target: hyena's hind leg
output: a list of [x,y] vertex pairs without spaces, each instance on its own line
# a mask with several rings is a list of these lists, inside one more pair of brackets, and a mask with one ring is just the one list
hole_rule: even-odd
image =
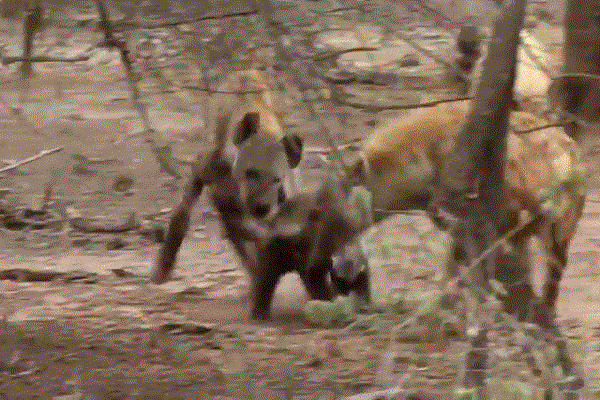
[[558,297],[559,286],[564,270],[567,266],[569,245],[576,230],[578,222],[582,216],[585,200],[585,196],[579,196],[573,201],[573,206],[569,208],[561,219],[551,224],[543,241],[545,250],[548,256],[546,277],[542,291],[542,306],[549,312],[551,317],[554,318],[557,297]]
[[558,352],[559,361],[563,368],[565,375],[578,377],[574,384],[579,387],[583,384],[581,368],[571,358],[567,350],[565,340],[561,335],[560,330],[555,321],[556,311],[556,302],[559,292],[559,285],[567,265],[569,244],[575,232],[578,222],[582,215],[585,200],[585,196],[577,196],[572,205],[561,219],[548,225],[545,234],[542,239],[543,246],[548,256],[546,278],[542,290],[542,298],[531,309],[530,321],[542,326],[554,339]]
[[193,206],[202,192],[203,186],[202,180],[198,174],[194,173],[188,182],[186,186],[183,198],[171,218],[165,239],[160,249],[152,270],[150,277],[151,282],[157,284],[161,284],[168,281],[174,266],[177,253],[189,227],[190,213]]

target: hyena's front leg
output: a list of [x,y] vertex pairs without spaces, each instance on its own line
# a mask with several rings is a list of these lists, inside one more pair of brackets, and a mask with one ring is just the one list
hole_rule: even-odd
[[165,239],[160,249],[152,271],[150,277],[151,282],[158,284],[165,283],[169,279],[174,266],[177,253],[189,227],[190,214],[191,210],[202,191],[203,187],[202,178],[195,172],[187,183],[183,198],[171,218]]

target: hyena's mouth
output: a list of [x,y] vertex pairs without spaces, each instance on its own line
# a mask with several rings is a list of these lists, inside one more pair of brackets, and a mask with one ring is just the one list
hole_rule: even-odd
[[254,206],[254,207],[252,211],[253,216],[257,218],[264,218],[270,211],[270,206],[266,204],[261,204]]

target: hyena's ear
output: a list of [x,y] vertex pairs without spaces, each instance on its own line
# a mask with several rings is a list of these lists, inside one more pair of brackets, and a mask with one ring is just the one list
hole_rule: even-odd
[[260,116],[258,112],[249,112],[244,115],[237,125],[236,129],[233,136],[233,145],[239,146],[252,136],[258,132],[260,121]]
[[283,146],[287,157],[290,168],[296,168],[301,161],[302,155],[303,144],[302,140],[298,135],[294,134],[289,134],[284,136],[281,140]]

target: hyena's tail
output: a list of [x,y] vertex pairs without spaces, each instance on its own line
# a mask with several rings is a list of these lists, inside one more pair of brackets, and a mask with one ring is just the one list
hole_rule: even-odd
[[166,236],[153,267],[150,277],[151,282],[157,284],[161,284],[168,281],[174,266],[177,253],[189,227],[190,213],[193,206],[202,192],[203,184],[201,180],[197,174],[193,174],[186,187],[183,199],[175,211],[171,219]]

